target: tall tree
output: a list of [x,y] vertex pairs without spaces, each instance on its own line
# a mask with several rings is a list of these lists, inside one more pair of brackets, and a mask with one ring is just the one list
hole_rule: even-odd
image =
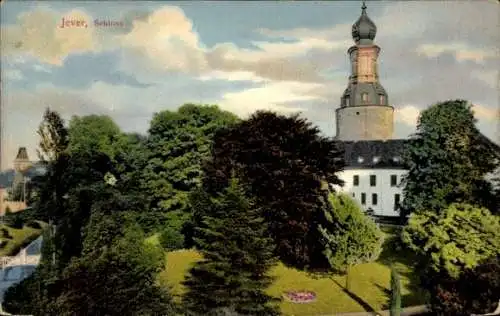
[[56,161],[66,149],[69,141],[68,134],[64,121],[58,113],[47,108],[43,116],[43,119],[37,132],[40,138],[38,153],[39,159],[42,161]]
[[158,224],[163,223],[167,220],[169,225],[179,231],[190,217],[188,195],[191,190],[199,185],[202,173],[201,164],[210,154],[210,149],[214,133],[219,129],[230,125],[238,120],[236,116],[228,112],[221,110],[216,106],[185,104],[176,111],[164,111],[155,114],[152,120],[146,145],[148,154],[147,163],[144,169],[144,178],[143,189],[149,193],[151,198],[151,209],[156,213],[148,215],[151,217],[158,216]]
[[79,153],[99,152],[105,154],[113,160],[117,154],[118,150],[117,144],[123,141],[125,138],[117,124],[109,116],[101,115],[89,115],[80,117],[76,116],[73,116],[69,123],[68,131],[69,137],[69,152],[72,153],[78,152]]
[[489,207],[492,200],[492,188],[485,179],[485,175],[493,171],[499,162],[500,155],[498,149],[480,133],[476,126],[476,121],[470,104],[463,100],[453,100],[435,104],[422,112],[419,118],[416,134],[410,139],[404,155],[404,160],[409,170],[405,180],[404,195],[402,215],[406,215],[414,211],[426,210],[438,212],[445,209],[447,205],[455,202],[468,203]]
[[212,152],[212,158],[204,167],[205,177],[204,186],[208,193],[215,194],[227,185],[234,169],[244,184],[250,189],[250,193],[262,207],[266,221],[269,225],[269,232],[277,244],[277,253],[284,262],[299,267],[311,265],[325,259],[318,241],[320,237],[316,228],[323,215],[320,199],[323,193],[322,181],[337,184],[341,182],[334,173],[342,169],[343,154],[334,141],[320,135],[319,129],[306,120],[297,115],[289,117],[269,112],[257,112],[248,119],[228,129],[222,131],[216,135]]
[[355,201],[345,194],[330,194],[329,199],[331,207],[325,209],[325,221],[319,225],[319,229],[325,248],[325,255],[332,268],[337,271],[348,272],[350,267],[357,264],[369,262],[376,260],[382,251],[383,234],[373,221],[365,215]]
[[272,239],[265,236],[266,226],[256,205],[245,196],[244,189],[234,177],[226,191],[216,200],[212,199],[199,204],[199,206],[211,204],[211,211],[209,215],[204,216],[204,224],[200,229],[200,237],[196,240],[204,259],[192,268],[184,284],[189,288],[184,297],[184,304],[187,310],[195,315],[211,315],[217,310],[223,308],[232,308],[241,315],[271,315],[278,314],[276,305],[272,304],[273,299],[264,292],[272,281],[267,272],[274,262]]

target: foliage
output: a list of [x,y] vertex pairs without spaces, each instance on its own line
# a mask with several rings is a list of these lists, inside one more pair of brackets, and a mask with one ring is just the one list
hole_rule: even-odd
[[5,247],[0,250],[0,256],[11,256],[15,255],[23,248],[29,244],[34,240],[40,236],[41,230],[25,226],[25,227],[21,229],[17,229],[10,227],[5,227],[5,226],[1,228],[7,229],[9,236],[10,236],[9,241],[5,246]]
[[316,229],[316,224],[322,215],[322,204],[320,200],[323,193],[321,180],[335,184],[341,182],[334,174],[342,169],[342,154],[336,142],[320,135],[319,129],[306,120],[297,115],[288,117],[269,112],[257,112],[248,119],[230,128],[220,131],[215,137],[211,160],[204,166],[204,188],[209,194],[214,195],[227,185],[234,170],[251,195],[262,208],[266,221],[269,225],[269,232],[277,245],[276,252],[285,263],[300,267],[304,267],[324,260],[321,247],[318,243],[319,233]]
[[473,269],[467,269],[462,273],[458,279],[452,278],[444,272],[438,273],[431,270],[423,284],[430,291],[431,305],[433,310],[437,313],[447,315],[468,316],[472,314],[481,314],[490,313],[497,308],[500,298],[500,257],[494,256],[487,260],[483,261]]
[[170,251],[174,250],[181,249],[184,247],[184,236],[178,230],[168,226],[161,232],[159,239],[161,245],[166,251]]
[[498,164],[500,155],[497,149],[483,136],[475,125],[476,121],[470,104],[462,100],[452,100],[435,104],[421,113],[418,123],[416,133],[409,141],[404,152],[403,158],[409,170],[404,182],[403,216],[412,212],[425,210],[439,212],[445,209],[449,204],[457,202],[473,204],[490,208],[492,199],[491,185],[483,179],[486,174],[493,171]]
[[391,297],[390,312],[390,316],[400,316],[401,312],[401,283],[399,274],[395,269],[394,267],[391,267]]
[[344,272],[351,266],[376,260],[382,251],[383,234],[373,221],[365,215],[355,201],[345,194],[330,194],[329,199],[331,207],[325,209],[325,215],[326,221],[318,226],[322,236],[322,240],[325,246],[325,255],[332,268],[336,271],[340,271]]
[[[59,315],[117,315],[130,314],[139,315],[168,314],[171,307],[169,294],[155,283],[155,276],[163,264],[163,257],[159,248],[144,243],[144,237],[138,229],[129,226],[125,231],[113,240],[97,241],[91,238],[87,240],[83,256],[72,261],[65,270],[62,277],[63,290],[54,305]],[[99,232],[105,231],[106,236],[112,236],[116,231],[117,216],[106,215],[104,216],[97,216],[98,224],[92,220],[89,229]]]
[[150,209],[155,212],[147,216],[155,217],[157,221],[156,226],[163,226],[168,219],[170,226],[176,225],[176,229],[180,231],[185,222],[189,220],[190,214],[188,199],[188,193],[199,185],[202,173],[201,164],[210,154],[210,149],[214,133],[221,128],[228,126],[237,121],[237,117],[231,113],[221,110],[216,106],[210,106],[187,104],[179,108],[177,112],[169,111],[163,111],[155,114],[151,122],[148,139],[146,143],[147,161],[143,175],[143,190],[149,193],[151,200]]
[[402,238],[406,245],[420,256],[434,271],[444,271],[456,279],[464,268],[474,268],[481,260],[500,254],[500,217],[491,214],[487,209],[474,207],[467,204],[452,204],[438,214],[429,211],[418,214],[412,214],[407,227],[403,229]]
[[45,112],[41,123],[37,132],[40,137],[39,150],[37,150],[40,161],[56,161],[60,157],[67,147],[69,139],[67,129],[65,128],[64,121],[58,113],[47,108]]
[[196,239],[197,245],[201,250],[204,259],[196,264],[189,272],[188,279],[184,282],[188,289],[184,299],[184,304],[187,310],[196,314],[207,315],[220,308],[234,308],[238,313],[246,315],[271,315],[278,314],[272,298],[265,293],[266,288],[270,285],[272,280],[267,274],[274,263],[272,240],[265,236],[266,226],[260,215],[260,211],[253,202],[246,198],[244,189],[234,177],[229,186],[217,201],[213,200],[212,213],[204,217],[204,224],[200,229],[200,237]]
[[116,154],[116,143],[122,141],[123,135],[120,129],[116,124],[109,116],[101,115],[89,115],[84,117],[73,116],[69,123],[68,131],[69,139],[68,152],[73,153],[77,152],[80,153],[101,152],[113,160]]

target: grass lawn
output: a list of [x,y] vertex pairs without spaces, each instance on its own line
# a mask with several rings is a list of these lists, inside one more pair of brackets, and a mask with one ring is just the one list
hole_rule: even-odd
[[[25,226],[21,229],[17,229],[4,225],[0,225],[0,228],[6,228],[9,232],[9,234],[13,237],[12,239],[0,238],[0,240],[4,240],[9,241],[4,248],[0,249],[0,256],[7,256],[16,255],[12,253],[18,246],[22,244],[29,239],[33,240],[37,238],[41,233],[43,229],[37,229]],[[45,223],[40,222],[41,226],[44,227]]]
[[[387,309],[389,298],[388,292],[390,288],[390,263],[393,263],[401,275],[402,285],[403,306],[421,305],[425,300],[422,292],[414,286],[415,282],[412,269],[409,265],[410,258],[405,254],[392,250],[387,247],[377,262],[359,265],[351,269],[350,275],[351,283],[350,291],[345,290],[346,276],[318,274],[313,274],[287,267],[280,263],[272,269],[271,274],[276,277],[275,281],[268,290],[271,295],[279,297],[286,291],[293,290],[306,290],[315,292],[317,297],[316,301],[308,304],[296,304],[284,301],[280,304],[283,315],[296,315],[307,316],[345,312],[354,312]],[[190,266],[201,259],[201,255],[193,250],[180,250],[167,253],[165,270],[159,275],[163,281],[170,285],[176,299],[180,299],[184,289],[181,283]],[[391,237],[393,231],[385,230],[387,237]]]

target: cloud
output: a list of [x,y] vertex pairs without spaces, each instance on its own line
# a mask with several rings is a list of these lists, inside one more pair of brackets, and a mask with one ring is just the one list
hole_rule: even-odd
[[[15,54],[28,53],[38,58],[42,61],[49,64],[61,66],[65,58],[72,53],[87,52],[96,50],[96,43],[93,34],[93,28],[60,28],[58,25],[62,17],[54,12],[50,11],[31,11],[18,16],[17,24],[2,27],[2,54]],[[67,17],[89,21],[92,19],[84,12],[77,10],[72,10],[63,15]]]
[[22,80],[24,77],[21,71],[16,69],[9,69],[5,71],[4,75],[6,79],[15,81]]
[[472,108],[476,119],[479,119],[485,121],[499,122],[500,120],[500,108],[496,109],[495,109],[485,106],[477,104],[473,104]]
[[457,61],[461,62],[464,61],[471,61],[475,62],[479,64],[483,64],[486,59],[490,59],[498,57],[498,55],[495,48],[481,49],[473,48],[468,45],[464,43],[449,43],[445,44],[422,44],[417,47],[417,53],[422,54],[430,58],[434,58],[442,54],[449,53],[454,55]]
[[400,122],[413,127],[417,125],[417,123],[420,113],[420,109],[417,107],[413,105],[407,105],[405,106],[399,107],[395,109],[394,117],[396,122]]
[[273,82],[265,84],[260,87],[248,89],[238,92],[225,93],[222,98],[213,102],[220,105],[224,109],[232,112],[242,117],[245,117],[258,110],[269,110],[281,113],[288,113],[303,112],[307,110],[299,106],[290,106],[289,103],[294,102],[298,102],[314,100],[318,99],[318,95],[308,94],[317,84],[309,84],[297,82]]

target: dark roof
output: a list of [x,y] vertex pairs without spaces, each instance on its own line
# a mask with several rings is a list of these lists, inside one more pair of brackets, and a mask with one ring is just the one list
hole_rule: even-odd
[[20,147],[17,154],[16,159],[17,160],[28,160],[29,162],[29,158],[28,156],[26,147]]
[[401,161],[401,157],[404,147],[404,145],[407,140],[403,139],[395,139],[391,140],[351,141],[344,141],[341,146],[344,150],[345,168],[403,168]]

